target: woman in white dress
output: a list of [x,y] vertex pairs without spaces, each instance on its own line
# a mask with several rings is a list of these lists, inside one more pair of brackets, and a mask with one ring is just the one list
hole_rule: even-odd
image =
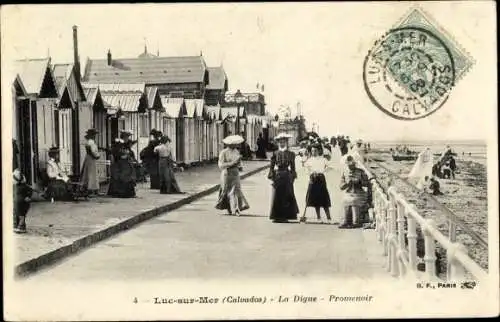
[[239,144],[227,144],[227,147],[223,149],[220,153],[218,161],[218,165],[221,170],[221,186],[219,192],[219,197],[217,202],[215,208],[221,210],[227,210],[229,215],[236,214],[238,217],[242,211],[249,209],[249,205],[241,190],[240,177],[239,173],[241,166],[241,156],[237,148],[241,145]]
[[[320,213],[322,207],[324,209],[328,222],[331,223],[331,217],[330,213],[331,201],[326,181],[325,174],[326,171],[331,168],[330,163],[324,156],[320,156],[318,146],[313,146],[311,149],[311,157],[306,161],[304,165],[309,175],[309,183],[306,198],[306,207],[314,207],[317,215],[317,220],[323,222]],[[300,221],[305,221],[305,217],[303,216]]]

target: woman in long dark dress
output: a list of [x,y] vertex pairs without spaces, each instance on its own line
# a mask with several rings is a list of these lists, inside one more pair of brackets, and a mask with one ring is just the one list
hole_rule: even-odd
[[265,159],[267,158],[266,151],[266,145],[267,145],[263,137],[262,138],[262,133],[259,133],[259,135],[256,143],[257,145],[256,158],[261,159]]
[[148,144],[140,153],[140,157],[143,162],[148,173],[150,178],[150,189],[160,189],[159,161],[158,154],[154,152],[155,147],[157,147],[160,143],[161,133],[153,128],[150,133],[150,140]]
[[171,141],[168,136],[163,136],[160,140],[160,144],[154,148],[154,153],[158,156],[159,160],[158,164],[159,184],[160,185],[159,189],[161,194],[175,194],[182,193],[177,183],[174,173],[173,168],[175,161],[173,160],[172,149],[170,145]]
[[136,182],[136,159],[131,147],[135,142],[130,140],[131,133],[125,131],[120,134],[120,139],[116,139],[111,148],[111,152],[113,159],[111,166],[111,177],[108,192],[109,196],[120,198],[132,198],[136,196],[135,190]]
[[296,220],[299,210],[294,191],[294,181],[297,177],[295,166],[295,153],[288,150],[288,142],[289,136],[285,134],[280,134],[275,139],[278,143],[278,150],[273,153],[268,178],[272,180],[273,191],[270,218],[275,223],[287,222],[289,220]]

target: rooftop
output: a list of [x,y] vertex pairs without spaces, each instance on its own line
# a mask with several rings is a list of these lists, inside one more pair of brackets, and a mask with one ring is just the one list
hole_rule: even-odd
[[112,59],[111,65],[108,65],[107,59],[88,59],[83,77],[86,82],[102,83],[134,83],[157,84],[190,83],[204,82],[206,78],[207,68],[203,56],[171,57],[156,57],[149,59],[140,58],[122,59]]

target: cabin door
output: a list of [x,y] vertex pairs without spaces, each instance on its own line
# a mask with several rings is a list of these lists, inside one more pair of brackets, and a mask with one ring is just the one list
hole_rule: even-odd
[[17,120],[18,134],[17,143],[19,151],[19,159],[20,165],[19,167],[23,174],[24,174],[28,184],[34,184],[33,175],[34,177],[32,162],[33,157],[31,139],[32,141],[32,135],[30,105],[30,101],[26,99],[19,101],[18,119]]
[[59,109],[59,136],[60,162],[63,168],[70,173],[72,172],[72,120],[71,109]]

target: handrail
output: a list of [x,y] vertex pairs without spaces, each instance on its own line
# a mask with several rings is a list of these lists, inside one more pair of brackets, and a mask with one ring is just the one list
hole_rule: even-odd
[[371,162],[375,163],[382,168],[389,172],[389,174],[395,177],[401,181],[406,185],[414,190],[419,192],[420,194],[424,194],[432,204],[438,208],[446,217],[474,239],[478,244],[484,248],[488,249],[488,243],[477,233],[470,229],[466,223],[461,219],[456,216],[451,210],[442,204],[434,197],[426,192],[421,191],[414,185],[407,180],[401,177],[395,173],[390,169],[376,161],[370,158],[366,158]]
[[[419,275],[417,265],[417,226],[421,227],[424,239],[424,252],[425,274],[428,280],[439,278],[436,273],[435,241],[439,243],[446,252],[447,258],[447,264],[446,279],[456,281],[464,280],[467,271],[480,281],[486,281],[489,273],[481,267],[468,255],[466,247],[459,243],[455,242],[453,233],[448,238],[437,229],[433,220],[425,218],[419,214],[415,206],[406,200],[404,196],[397,191],[396,187],[392,186],[385,192],[377,180],[363,164],[358,164],[360,168],[364,170],[371,181],[373,196],[373,208],[369,210],[370,216],[374,220],[378,239],[383,245],[383,253],[387,258],[387,269],[393,277],[399,277],[406,276],[415,278]],[[453,216],[447,218],[453,221]],[[391,173],[391,169],[386,169]]]

